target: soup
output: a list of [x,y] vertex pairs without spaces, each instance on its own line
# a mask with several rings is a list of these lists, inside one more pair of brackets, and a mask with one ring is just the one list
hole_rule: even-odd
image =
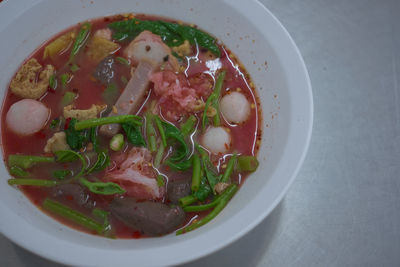
[[212,36],[193,25],[152,16],[127,14],[97,19],[81,23],[56,35],[41,46],[24,62],[11,81],[2,108],[2,128],[3,154],[11,176],[9,184],[18,188],[42,210],[60,222],[85,232],[112,238],[135,238],[164,235],[171,233],[182,234],[200,227],[216,217],[234,195],[249,173],[254,172],[259,164],[256,157],[261,138],[260,119],[260,106],[251,78],[232,53]]

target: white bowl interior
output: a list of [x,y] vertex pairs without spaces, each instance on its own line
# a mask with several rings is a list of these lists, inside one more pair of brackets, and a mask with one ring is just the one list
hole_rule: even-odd
[[295,45],[285,30],[273,16],[256,1],[184,1],[162,0],[141,1],[119,0],[113,2],[104,0],[84,1],[41,0],[43,1],[9,1],[1,4],[0,16],[4,22],[0,24],[0,35],[3,39],[0,43],[0,74],[2,78],[0,82],[1,95],[4,95],[10,80],[22,61],[27,57],[42,43],[58,32],[81,21],[107,15],[130,12],[151,14],[174,18],[190,23],[194,23],[216,36],[237,55],[252,77],[256,85],[262,103],[263,123],[263,133],[262,144],[259,155],[260,165],[256,173],[251,175],[230,203],[216,219],[197,230],[181,236],[169,235],[165,237],[133,240],[111,240],[85,234],[64,226],[45,215],[32,204],[18,191],[7,185],[8,173],[3,163],[0,167],[0,212],[3,216],[0,222],[0,229],[4,235],[26,248],[38,254],[63,263],[78,265],[106,266],[130,263],[155,265],[183,263],[200,257],[219,249],[240,237],[262,220],[280,201],[297,172],[305,155],[311,134],[312,116],[312,103],[311,88],[305,66]]

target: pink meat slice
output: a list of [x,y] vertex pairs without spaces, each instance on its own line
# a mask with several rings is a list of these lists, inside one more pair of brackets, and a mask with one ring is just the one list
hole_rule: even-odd
[[[143,100],[150,81],[149,77],[157,67],[151,62],[143,60],[138,65],[133,75],[115,104],[116,109],[116,113],[112,112],[110,116],[120,115],[133,114],[138,110],[142,101]],[[100,132],[105,135],[112,136],[118,133],[120,129],[120,124],[110,124],[108,125],[104,125],[100,128]]]
[[145,200],[160,199],[164,196],[165,190],[163,187],[159,187],[156,179],[156,175],[153,168],[151,166],[151,153],[145,148],[133,147],[128,153],[122,154],[115,158],[117,167],[112,170],[107,172],[105,176],[107,180],[117,183],[127,191],[127,195],[135,198],[139,200]]

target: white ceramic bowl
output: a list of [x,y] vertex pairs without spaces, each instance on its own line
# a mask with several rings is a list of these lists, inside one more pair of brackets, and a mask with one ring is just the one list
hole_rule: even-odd
[[259,155],[260,165],[256,173],[252,174],[233,199],[217,218],[195,231],[179,236],[172,234],[164,237],[133,240],[111,240],[78,232],[61,224],[42,213],[18,191],[7,185],[8,172],[2,162],[0,168],[0,230],[8,238],[25,248],[37,254],[55,261],[71,265],[94,266],[108,266],[133,265],[138,266],[179,264],[199,258],[220,249],[236,240],[254,227],[269,214],[282,198],[296,175],[305,157],[311,134],[313,108],[311,86],[305,65],[297,48],[287,32],[274,16],[257,1],[226,0],[206,1],[153,0],[149,1],[119,0],[113,1],[101,0],[85,1],[87,0],[65,1],[58,0],[14,1],[9,0],[0,4],[0,94],[4,95],[9,81],[22,61],[43,42],[58,32],[78,22],[101,16],[129,12],[154,14],[178,19],[190,23],[194,23],[213,34],[237,55],[252,76],[261,98],[263,113],[263,132],[262,145]]

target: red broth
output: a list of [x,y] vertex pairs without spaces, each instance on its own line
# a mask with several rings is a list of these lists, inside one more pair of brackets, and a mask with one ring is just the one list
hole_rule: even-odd
[[[3,151],[4,159],[6,163],[9,155],[16,154],[53,156],[49,153],[43,153],[47,141],[56,131],[49,126],[52,121],[63,116],[63,107],[59,104],[65,92],[73,92],[78,95],[73,104],[75,109],[88,109],[93,104],[105,104],[102,95],[107,86],[94,79],[93,74],[98,62],[89,59],[86,54],[88,49],[87,43],[76,57],[75,63],[80,69],[74,72],[67,71],[73,75],[71,80],[63,90],[59,86],[54,90],[50,88],[38,101],[46,105],[51,111],[49,119],[45,126],[38,132],[32,135],[24,136],[17,135],[7,126],[6,115],[11,105],[22,99],[8,90],[4,99],[1,118]],[[222,118],[221,123],[230,133],[232,146],[226,154],[210,154],[210,158],[218,171],[222,174],[226,168],[227,163],[233,152],[242,155],[256,156],[259,148],[261,137],[261,115],[260,104],[254,87],[249,75],[231,51],[222,44],[218,44],[221,55],[219,59],[220,68],[226,70],[226,75],[221,92],[222,96],[233,91],[239,91],[245,95],[251,106],[250,114],[247,120],[240,124],[231,124]],[[206,50],[196,44],[191,46],[193,53],[182,58],[181,71],[186,79],[193,79],[197,77],[199,83],[213,82],[216,78],[210,62],[216,58]],[[47,198],[54,199],[51,187],[19,186],[26,196],[36,205],[49,215],[62,223],[81,231],[97,234],[69,220],[46,210],[42,208],[43,201]],[[97,207],[108,212],[108,206],[115,196],[108,196],[85,192],[91,201],[91,206],[79,205],[68,195],[55,200],[93,219],[92,209]],[[79,30],[81,23],[58,34],[39,47],[27,60],[34,58],[43,66],[49,64],[53,65],[57,71],[62,70],[68,60],[71,48],[53,58],[49,57],[45,59],[42,57],[45,47],[60,36],[75,29]],[[27,170],[32,178],[54,180],[52,173],[56,170],[63,169],[76,168],[75,164],[43,163],[38,164]],[[118,238],[139,238],[148,236],[141,231],[128,226],[113,215],[108,216],[114,236]],[[192,171],[175,172],[163,163],[158,170],[168,178],[164,187],[168,187],[168,181],[183,179],[191,179]],[[115,82],[120,93],[124,89],[125,84],[120,77],[124,76],[129,80],[131,69],[123,64],[115,64]],[[129,19],[124,16],[115,16],[91,20],[91,34],[100,29],[105,29],[110,22]],[[143,102],[143,107],[137,115],[143,116],[153,101],[157,101],[159,97],[154,93],[152,82]],[[209,211],[197,213],[191,212],[186,213],[184,222],[179,225],[180,228],[192,221],[202,219]],[[247,172],[238,172],[234,171],[231,177],[231,182],[240,186],[248,176]],[[194,114],[199,122],[197,130],[192,138],[198,143],[202,131],[200,126],[203,112],[189,112],[183,115]],[[118,42],[122,47],[111,56],[123,56],[123,51],[130,41]],[[175,22],[162,18],[140,15],[134,17],[143,20],[160,20]],[[109,137],[99,136],[101,146],[108,148]],[[114,159],[118,152],[110,152],[111,161],[109,169],[118,164]],[[167,103],[161,106],[160,110],[174,110],[175,106]],[[179,128],[183,118],[168,120]],[[108,170],[96,173],[95,176],[101,180]],[[155,200],[170,205],[165,197]],[[91,149],[87,148],[80,153],[86,153]],[[129,144],[124,150],[128,150],[133,146]],[[163,114],[158,114],[163,118],[168,117]],[[211,201],[211,196],[204,202]]]

